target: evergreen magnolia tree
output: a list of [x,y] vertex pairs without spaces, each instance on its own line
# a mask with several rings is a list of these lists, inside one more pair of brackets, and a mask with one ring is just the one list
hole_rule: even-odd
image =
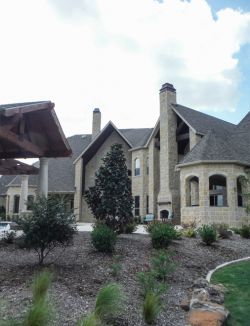
[[113,144],[111,149],[103,159],[102,158],[103,163],[96,174],[95,183],[95,187],[90,187],[88,191],[85,192],[84,196],[94,216],[98,220],[103,221],[111,228],[118,233],[122,232],[125,225],[131,223],[133,216],[132,212],[133,206],[133,199],[131,191],[131,181],[128,175],[128,170],[126,164],[126,160],[122,149],[122,145],[118,144]]

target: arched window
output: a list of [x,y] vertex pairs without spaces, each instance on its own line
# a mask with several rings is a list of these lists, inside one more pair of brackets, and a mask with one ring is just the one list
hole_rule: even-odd
[[14,198],[13,211],[14,214],[18,214],[19,213],[19,209],[20,195],[14,195]]
[[133,166],[135,166],[134,173],[135,176],[139,176],[140,174],[140,159],[138,158],[136,158],[134,162],[135,165]]
[[237,203],[238,207],[243,207],[244,203],[243,205],[243,199],[242,184],[242,180],[243,182],[242,178],[245,178],[241,176],[237,178]]
[[32,206],[34,202],[34,196],[32,195],[28,195],[27,202],[27,210],[31,210],[32,208]]
[[188,178],[186,182],[187,182],[186,187],[186,206],[199,206],[199,178],[195,176],[191,176],[193,177]]
[[226,177],[225,177],[221,175],[214,175],[209,177],[209,190],[210,206],[216,206],[218,207],[227,206],[227,192]]

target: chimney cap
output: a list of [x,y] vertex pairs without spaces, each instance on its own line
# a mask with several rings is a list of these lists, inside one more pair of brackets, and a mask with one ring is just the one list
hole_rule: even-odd
[[175,94],[176,90],[173,85],[173,84],[168,83],[164,83],[161,88],[160,91],[160,92],[169,91],[174,92]]
[[93,111],[93,113],[100,113],[100,109],[99,108],[95,108]]

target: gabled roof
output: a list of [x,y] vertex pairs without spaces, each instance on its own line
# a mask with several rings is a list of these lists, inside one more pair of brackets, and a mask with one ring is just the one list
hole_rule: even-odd
[[54,110],[54,103],[47,101],[42,101],[38,102],[31,102],[8,104],[0,105],[0,116],[1,120],[0,127],[0,140],[1,144],[0,153],[0,158],[25,158],[48,157],[66,157],[71,154],[71,150],[63,132]]
[[[74,167],[73,162],[75,158],[79,155],[84,148],[86,148],[91,141],[91,135],[75,135],[67,139],[71,148],[73,153],[71,157],[61,158],[49,158],[48,163],[48,192],[74,192]],[[7,190],[7,186],[21,186],[21,176],[2,176],[0,179],[0,194],[5,194]],[[38,181],[37,176],[29,176],[29,186],[37,186]],[[39,162],[35,162],[34,166],[39,167]]]
[[139,147],[144,146],[151,133],[153,129],[151,128],[128,129],[119,129],[114,125],[111,120],[91,142],[85,149],[76,159],[73,163],[76,163],[80,157],[83,157],[86,164],[92,156],[95,154],[100,147],[110,135],[113,131],[117,132],[130,148]]
[[172,104],[173,109],[180,118],[182,118],[184,122],[185,122],[198,134],[205,135],[208,131],[212,129],[217,130],[222,129],[231,132],[235,131],[236,125],[233,124],[220,119],[192,109],[178,104]]
[[179,167],[186,165],[204,162],[222,162],[235,163],[250,166],[250,114],[246,114],[248,115],[236,126],[231,130],[226,130],[225,128],[217,129],[213,129],[209,130],[205,136],[196,144],[190,152],[188,152],[178,166]]

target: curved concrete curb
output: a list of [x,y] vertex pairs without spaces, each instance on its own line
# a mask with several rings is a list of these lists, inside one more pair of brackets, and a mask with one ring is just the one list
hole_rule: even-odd
[[217,266],[215,269],[209,271],[206,277],[206,279],[209,283],[211,279],[213,273],[219,269],[224,267],[228,265],[234,264],[242,261],[250,260],[250,257],[246,257],[244,258],[243,258],[235,260],[228,262],[222,264]]

